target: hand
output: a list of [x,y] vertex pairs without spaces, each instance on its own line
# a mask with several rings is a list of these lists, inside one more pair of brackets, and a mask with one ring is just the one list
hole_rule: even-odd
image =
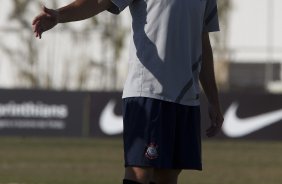
[[216,135],[221,129],[224,119],[219,106],[210,105],[209,108],[209,115],[211,122],[211,126],[206,130],[206,134],[208,137],[212,137]]
[[40,38],[41,39],[43,32],[44,32],[51,29],[58,24],[59,14],[56,10],[50,9],[49,9],[44,6],[43,8],[42,6],[42,12],[34,19],[32,23],[33,27],[33,30],[35,34],[35,36]]

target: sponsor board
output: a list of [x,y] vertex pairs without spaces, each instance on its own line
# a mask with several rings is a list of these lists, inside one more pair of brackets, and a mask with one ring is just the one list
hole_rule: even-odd
[[[41,136],[71,136],[112,137],[121,136],[123,132],[122,109],[122,101],[120,92],[63,92],[47,91],[25,90],[0,90],[0,135]],[[249,92],[241,93],[221,93],[220,96],[225,121],[221,132],[215,137],[218,139],[241,139],[282,140],[282,95],[278,95],[262,93]],[[209,125],[210,121],[208,116],[206,98],[202,94],[201,99],[202,126],[203,138],[207,138],[204,134],[206,129]]]
[[90,123],[89,127],[90,135],[93,136],[120,136],[123,132],[122,108],[122,101],[121,96],[122,96],[120,92],[113,93],[111,92],[105,92],[101,93],[91,93],[90,114]]
[[32,136],[82,136],[82,126],[85,98],[85,94],[81,93],[62,92],[35,90],[0,90],[0,135],[9,135]]
[[[251,139],[274,140],[282,140],[282,95],[278,95],[261,93],[240,93],[221,93],[220,96],[225,121],[222,130],[215,138],[222,139]],[[93,93],[91,96],[91,102],[90,135],[95,136],[118,136],[122,134],[122,128],[121,97],[121,93]],[[201,98],[202,130],[203,133],[202,138],[207,138],[204,134],[206,129],[209,125],[210,121],[208,115],[207,108],[207,103],[203,94]]]
[[[247,139],[276,140],[282,140],[282,95],[261,93],[255,92],[247,92],[241,93],[237,92],[231,93],[221,93],[220,97],[225,120],[221,131],[217,138]],[[207,110],[206,101],[202,97],[202,119],[203,129],[207,128],[209,124],[209,119],[207,115]]]

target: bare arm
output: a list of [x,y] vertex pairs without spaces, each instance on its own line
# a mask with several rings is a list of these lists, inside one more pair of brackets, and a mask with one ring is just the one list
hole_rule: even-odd
[[200,81],[202,85],[204,91],[209,103],[209,114],[211,121],[211,126],[206,132],[209,137],[216,135],[219,131],[222,125],[223,121],[223,117],[221,111],[218,95],[218,90],[216,84],[214,70],[213,55],[211,46],[208,32],[204,32],[203,35],[202,43],[203,47],[203,59],[202,68],[200,74]]
[[41,38],[42,33],[53,28],[54,27],[59,23],[63,23],[75,21],[78,21],[86,19],[96,15],[105,10],[109,9],[112,5],[112,4],[111,0],[75,0],[75,1],[64,7],[60,8],[56,10],[43,7],[42,12],[36,17],[34,19],[32,23],[34,32],[36,36],[37,37]]
[[58,23],[63,23],[67,22],[83,20],[94,16],[105,10],[109,9],[111,5],[111,1],[109,0],[77,0],[72,3],[64,7],[58,9],[59,18]]

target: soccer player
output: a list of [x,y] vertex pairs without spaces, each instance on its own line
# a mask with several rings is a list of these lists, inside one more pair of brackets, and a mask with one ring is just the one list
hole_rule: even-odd
[[124,144],[125,171],[124,184],[147,184],[151,183],[162,184],[176,184],[179,173],[184,169],[201,170],[200,106],[199,99],[200,90],[199,80],[209,103],[209,113],[212,125],[206,131],[207,136],[212,137],[218,133],[223,123],[223,118],[220,108],[217,89],[214,75],[213,56],[208,32],[219,31],[216,0],[77,0],[70,4],[57,10],[44,7],[41,13],[33,20],[33,26],[36,37],[41,38],[42,33],[52,28],[59,23],[83,20],[96,15],[106,10],[117,15],[129,5],[132,18],[132,32],[130,48],[129,71],[123,93]]

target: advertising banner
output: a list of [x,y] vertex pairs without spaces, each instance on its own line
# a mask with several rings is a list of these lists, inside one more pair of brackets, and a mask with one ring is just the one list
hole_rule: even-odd
[[85,105],[86,94],[74,92],[58,92],[52,91],[30,90],[0,90],[0,135],[35,136],[81,136],[83,131],[83,116]]
[[[49,91],[27,90],[0,90],[0,135],[39,136],[79,136],[102,137],[112,137],[121,136],[123,132],[121,92],[61,92]],[[237,139],[260,140],[282,140],[282,95],[249,92],[237,93],[220,93],[220,99],[225,120],[221,132],[215,137],[218,139]],[[201,97],[202,131],[204,140],[206,138],[205,131],[210,124],[210,120],[208,114],[208,107],[206,99],[203,94]]]
[[[220,135],[217,136],[217,138],[248,139],[275,140],[282,140],[282,94],[276,94],[258,93],[245,91],[240,93],[221,93],[220,97],[225,120]],[[207,111],[206,103],[203,102],[202,114],[204,113],[202,117],[202,123],[205,127],[208,126],[209,121]]]
[[120,136],[123,132],[122,108],[122,104],[121,93],[119,92],[114,93],[110,92],[106,93],[105,92],[101,93],[91,93],[91,98],[90,96],[91,101],[90,106],[90,124],[89,128],[91,137],[92,136]]
[[[221,93],[220,96],[225,121],[221,131],[216,137],[219,139],[250,139],[273,140],[282,140],[282,95],[278,95],[261,93]],[[90,136],[117,136],[122,134],[122,123],[121,100],[121,93],[92,93],[91,96],[90,119]],[[208,107],[206,99],[202,94],[201,99],[202,128],[203,138],[206,138],[205,131],[210,124],[210,120],[208,114]]]

